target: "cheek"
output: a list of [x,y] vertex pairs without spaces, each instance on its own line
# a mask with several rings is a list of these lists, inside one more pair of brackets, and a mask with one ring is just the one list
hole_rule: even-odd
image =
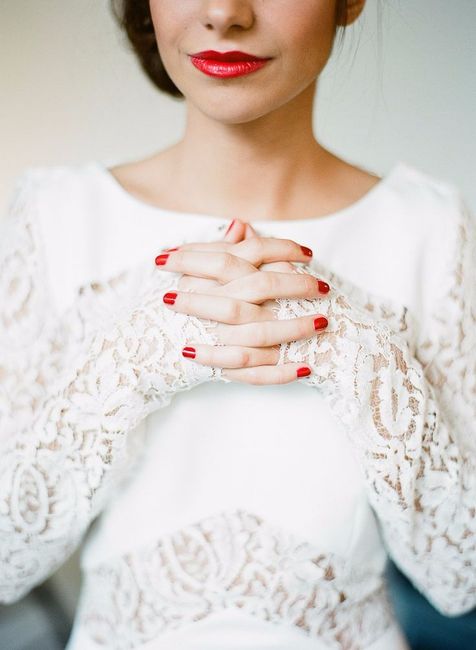
[[150,0],[150,10],[159,50],[164,50],[164,54],[169,45],[179,44],[181,39],[185,36],[189,27],[192,23],[194,13],[190,3],[182,2],[175,0]]
[[[280,21],[279,28],[281,35],[281,42],[285,44],[287,51],[284,53],[290,62],[294,63],[298,62],[303,67],[313,69],[317,74],[321,71],[330,55],[334,34],[334,13],[328,9],[332,3],[322,3],[316,8],[297,11],[287,16],[285,21]],[[286,26],[283,32],[283,25]]]

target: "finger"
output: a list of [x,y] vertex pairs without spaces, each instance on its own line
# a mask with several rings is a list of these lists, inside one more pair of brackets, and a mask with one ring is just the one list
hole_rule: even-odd
[[[322,314],[315,314],[280,320],[275,319],[236,324],[219,323],[215,329],[220,342],[225,345],[234,345],[254,347],[267,347],[293,341],[310,338],[315,335],[323,333],[328,325],[327,318]],[[267,314],[267,310],[263,310],[260,314]]]
[[290,273],[269,271],[259,272],[239,278],[224,285],[217,285],[211,291],[212,295],[221,295],[256,304],[260,304],[267,300],[279,298],[301,298],[312,299],[327,294],[330,288],[328,284],[312,275],[304,273]]
[[251,262],[257,267],[264,263],[284,261],[306,263],[310,261],[313,251],[307,247],[292,240],[280,238],[254,236],[234,244],[223,240],[211,242],[195,242],[183,244],[174,250],[170,250],[170,254],[187,251],[228,252],[234,255]]
[[[194,276],[207,278],[215,280],[221,283],[226,283],[242,276],[257,272],[256,267],[245,259],[227,252],[221,251],[215,251],[213,255],[210,252],[202,250],[179,250],[173,252],[162,254],[156,257],[156,264],[160,270],[183,273]],[[239,244],[235,245],[227,244],[229,246],[239,246]]]
[[230,243],[237,243],[244,239],[246,224],[238,219],[233,219],[224,235],[223,240]]
[[175,291],[176,290],[164,293],[163,300],[166,307],[173,310],[202,318],[216,321],[220,323],[233,324],[240,324],[244,323],[254,325],[259,321],[269,319],[269,313],[258,306],[250,303],[225,296],[220,296],[202,293],[194,293]]
[[305,368],[311,369],[306,364],[292,363],[287,363],[278,366],[268,365],[239,369],[227,369],[222,371],[222,376],[232,381],[256,385],[285,384],[299,379],[298,374],[298,369]]
[[251,237],[236,244],[232,250],[232,253],[248,261],[258,268],[264,263],[283,261],[293,262],[308,263],[313,255],[313,250],[290,239],[270,237]]
[[[177,285],[177,288],[182,291],[194,291],[206,293],[215,293],[209,290],[213,287],[217,287],[228,286],[230,285],[221,285],[218,281],[210,279],[196,277],[192,275],[182,274]],[[293,264],[286,262],[274,262],[270,263],[265,263],[260,266],[259,271],[265,271],[272,270],[277,272],[286,273],[296,273],[296,268]],[[239,297],[237,293],[235,297]]]
[[213,288],[221,286],[217,281],[210,279],[202,278],[198,278],[194,276],[190,275],[182,274],[179,280],[177,285],[177,289],[181,291],[190,291],[202,293],[209,293]]
[[189,358],[204,365],[225,368],[240,368],[257,366],[262,365],[275,365],[279,362],[280,350],[279,346],[263,348],[257,348],[242,346],[216,346],[203,344],[199,344],[192,342],[184,347],[182,353],[187,358]]

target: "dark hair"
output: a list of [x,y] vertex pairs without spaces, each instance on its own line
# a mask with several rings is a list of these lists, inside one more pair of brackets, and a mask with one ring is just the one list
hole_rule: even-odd
[[[176,98],[184,98],[183,94],[171,80],[164,67],[159,53],[150,11],[150,0],[111,0],[111,6],[112,12],[120,27],[126,34],[131,48],[136,55],[143,70],[156,87],[162,91]],[[335,18],[335,36],[340,30],[341,42],[347,15],[347,0],[337,0]]]

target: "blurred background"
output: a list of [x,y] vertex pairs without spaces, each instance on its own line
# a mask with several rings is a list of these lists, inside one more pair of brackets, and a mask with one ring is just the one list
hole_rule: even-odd
[[[315,116],[315,134],[325,146],[349,161],[382,176],[396,163],[400,159],[434,176],[458,184],[476,216],[476,81],[474,71],[476,63],[476,1],[412,0],[369,0],[358,22],[346,30],[343,46],[337,46],[319,82]],[[1,0],[0,5],[0,215],[4,213],[15,177],[27,166],[67,164],[97,159],[109,166],[153,154],[181,138],[186,108],[180,101],[159,93],[143,75],[112,18],[108,0]],[[58,650],[65,646],[77,600],[80,581],[77,552],[51,579],[14,605],[0,607],[0,650]],[[455,618],[441,617],[390,563],[389,579],[397,613],[413,650],[474,650],[476,646],[476,612]]]

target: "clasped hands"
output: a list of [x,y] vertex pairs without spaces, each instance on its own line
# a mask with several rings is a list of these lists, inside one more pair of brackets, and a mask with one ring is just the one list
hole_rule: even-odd
[[155,261],[158,269],[181,273],[177,290],[164,294],[164,304],[170,309],[217,322],[214,332],[220,344],[215,346],[188,342],[181,354],[204,365],[222,368],[222,376],[229,380],[253,384],[277,384],[286,383],[311,373],[311,368],[298,363],[283,363],[278,365],[281,343],[309,338],[325,329],[328,324],[326,317],[320,313],[283,320],[277,320],[275,298],[315,298],[329,292],[329,284],[309,274],[296,272],[293,262],[308,263],[313,252],[292,240],[259,236],[250,225],[235,219],[222,241],[184,244],[176,248],[166,249]]

